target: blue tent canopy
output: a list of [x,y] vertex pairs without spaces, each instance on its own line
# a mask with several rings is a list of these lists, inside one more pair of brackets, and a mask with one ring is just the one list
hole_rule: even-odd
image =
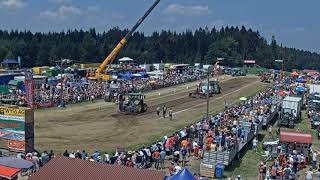
[[12,59],[4,59],[1,64],[19,64],[16,60]]
[[191,173],[188,169],[184,168],[184,169],[180,171],[180,172],[173,176],[168,177],[167,180],[196,180],[196,179]]
[[297,79],[296,78],[296,82],[301,83],[305,83],[307,81],[305,79],[301,78]]
[[305,88],[301,86],[297,86],[295,89],[296,92],[304,92],[305,90]]
[[32,167],[33,165],[33,163],[29,161],[23,159],[12,157],[0,157],[0,165],[1,165],[14,168],[24,169],[28,169]]

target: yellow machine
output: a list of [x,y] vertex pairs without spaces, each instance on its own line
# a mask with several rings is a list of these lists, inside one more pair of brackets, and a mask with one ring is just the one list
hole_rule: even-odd
[[109,80],[111,79],[111,75],[104,72],[109,65],[111,65],[111,64],[116,57],[120,51],[130,38],[135,31],[141,24],[152,11],[158,4],[160,1],[161,0],[156,0],[154,3],[148,10],[138,21],[132,29],[126,35],[116,46],[112,51],[105,59],[95,72],[95,76],[92,78],[99,80]]

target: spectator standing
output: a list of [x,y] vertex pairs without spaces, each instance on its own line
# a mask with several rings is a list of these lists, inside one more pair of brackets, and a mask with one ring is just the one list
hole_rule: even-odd
[[65,150],[65,153],[64,151],[63,156],[68,157],[69,157],[69,154],[67,150]]
[[164,169],[164,163],[166,155],[166,152],[163,148],[160,153],[160,165],[161,169]]
[[315,151],[313,152],[312,153],[312,168],[315,169],[316,169],[317,165],[317,152]]
[[310,168],[306,173],[306,180],[312,180],[313,179],[313,175],[312,168]]
[[48,163],[50,159],[48,154],[47,151],[44,151],[41,156],[42,165],[44,165]]
[[180,167],[178,162],[177,161],[175,168],[174,166],[175,174],[176,174],[180,172],[182,168]]
[[162,109],[163,111],[163,118],[167,117],[166,116],[166,113],[167,109],[165,105],[164,105]]
[[32,157],[32,161],[34,165],[34,170],[33,168],[34,172],[37,172],[39,170],[40,166],[39,162],[40,163],[39,157],[38,159],[38,154],[35,152],[34,152]]
[[105,163],[110,164],[110,157],[108,153],[106,152],[105,151],[104,157],[104,161]]
[[153,158],[155,161],[155,169],[159,170],[157,169],[159,169],[160,161],[160,152],[159,151],[155,151],[152,156],[153,156]]
[[54,150],[50,150],[50,151],[49,155],[48,153],[49,157],[50,160],[55,157],[55,155],[53,151]]
[[255,137],[252,142],[253,146],[253,149],[256,153],[257,151],[257,143],[258,141]]
[[170,176],[174,175],[175,169],[174,162],[171,162],[171,163],[168,168],[169,170],[169,172]]
[[81,157],[81,154],[79,150],[77,150],[75,154],[75,158],[79,159],[83,159]]
[[171,108],[169,110],[169,120],[172,120],[173,112]]
[[81,154],[81,159],[86,160],[87,156],[87,154],[85,150],[83,150]]
[[157,109],[157,116],[160,117],[160,113],[161,109],[160,107],[157,107],[156,111]]
[[272,137],[272,126],[270,124],[268,128],[269,136]]
[[320,180],[320,169],[319,167],[316,173],[315,172],[316,180]]
[[284,179],[290,179],[290,177],[292,173],[291,169],[290,168],[288,164],[285,169],[284,167]]
[[95,153],[93,153],[92,158],[93,156],[93,160],[97,162],[98,160],[98,158],[100,155],[98,151],[95,151]]
[[181,151],[182,157],[182,167],[185,167],[186,165],[186,160],[187,152],[187,148],[186,147],[182,147]]

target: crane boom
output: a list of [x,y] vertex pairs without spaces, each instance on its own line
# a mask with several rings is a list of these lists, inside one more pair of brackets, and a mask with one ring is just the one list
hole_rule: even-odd
[[102,72],[106,69],[107,66],[111,64],[118,54],[122,48],[127,42],[135,31],[141,24],[152,11],[158,4],[160,1],[161,0],[156,0],[150,8],[146,12],[137,22],[133,27],[126,35],[125,37],[121,39],[121,40],[112,51],[105,59],[98,68],[95,73],[95,77],[97,78],[101,77]]

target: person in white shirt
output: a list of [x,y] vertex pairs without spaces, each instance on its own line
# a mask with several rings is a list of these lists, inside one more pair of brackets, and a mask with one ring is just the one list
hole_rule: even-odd
[[[313,169],[316,169],[317,163],[317,152],[315,151],[313,152],[312,153],[312,165]],[[312,151],[312,150],[310,147],[311,151]]]
[[254,149],[256,153],[257,151],[257,143],[258,141],[255,137],[252,142],[253,146],[253,151]]
[[75,155],[73,151],[69,154],[70,159],[71,158],[75,158]]
[[175,167],[174,166],[175,171],[175,175],[176,174],[180,172],[182,168],[180,167],[178,163],[177,163]]
[[312,180],[313,179],[313,175],[312,168],[310,168],[306,173],[306,180]]
[[108,164],[110,163],[110,157],[108,153],[106,152],[104,155],[104,162]]

